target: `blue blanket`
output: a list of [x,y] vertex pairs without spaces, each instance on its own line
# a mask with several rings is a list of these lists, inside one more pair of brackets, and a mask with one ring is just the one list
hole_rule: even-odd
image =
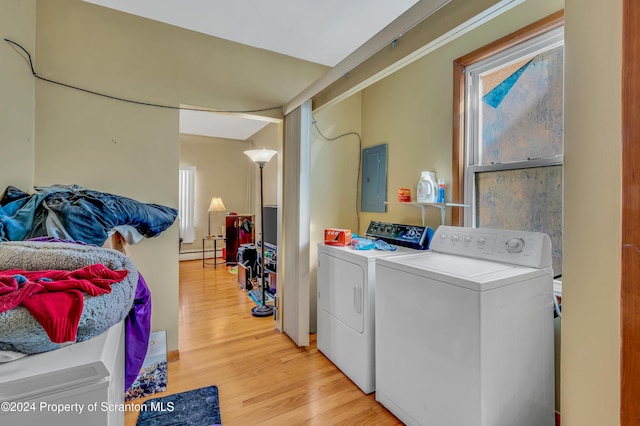
[[131,225],[142,235],[148,238],[157,236],[172,225],[178,214],[176,209],[160,205],[143,203],[129,198],[107,193],[85,189],[77,185],[56,185],[48,187],[35,187],[35,194],[29,194],[13,186],[8,186],[0,200],[0,241],[16,241],[45,236],[62,237],[95,245],[102,246],[107,239],[111,229],[119,225]]

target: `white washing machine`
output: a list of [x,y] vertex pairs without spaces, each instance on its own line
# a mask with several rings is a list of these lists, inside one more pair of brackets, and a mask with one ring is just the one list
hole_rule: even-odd
[[53,351],[32,355],[13,361],[0,364],[0,425],[40,426],[45,424],[53,426],[84,425],[102,425],[109,426],[124,425],[124,365],[125,359],[124,336],[124,324],[120,322],[101,334],[86,341],[70,345]]
[[430,251],[376,259],[376,399],[407,425],[468,426],[554,426],[554,376],[553,275],[551,267],[551,244],[547,234],[440,226],[430,244]]
[[415,252],[426,249],[429,236],[434,232],[428,227],[371,222],[366,233],[368,237],[381,239],[397,248],[395,251],[365,250],[357,250],[349,246],[343,247],[318,244],[317,296],[317,348],[329,359],[365,393],[372,393],[375,389],[374,301],[375,297],[375,259],[405,253]]

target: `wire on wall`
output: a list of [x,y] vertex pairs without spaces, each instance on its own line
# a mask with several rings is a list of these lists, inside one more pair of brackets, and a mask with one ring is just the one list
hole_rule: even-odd
[[359,146],[358,159],[358,168],[356,182],[356,191],[355,210],[356,212],[358,232],[360,232],[360,223],[359,200],[359,190],[358,185],[360,181],[361,170],[362,164],[362,139],[360,134],[356,132],[349,132],[330,138],[325,136],[320,130],[314,117],[312,117],[312,123],[316,129],[318,133],[323,140],[331,142],[336,140],[347,136],[354,135],[358,137]]
[[98,92],[53,80],[38,75],[34,67],[30,53],[21,45],[11,40],[4,38],[5,41],[17,47],[25,53],[30,66],[32,75],[37,78],[43,81],[61,86],[86,93],[106,98],[119,101],[138,105],[177,110],[208,112],[241,113],[254,113],[277,109],[282,109],[282,106],[278,106],[251,110],[231,110],[213,109],[195,108],[166,105],[152,103],[123,98]]

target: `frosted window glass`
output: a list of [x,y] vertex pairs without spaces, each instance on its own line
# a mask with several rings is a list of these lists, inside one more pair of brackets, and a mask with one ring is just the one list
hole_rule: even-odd
[[554,275],[560,275],[562,271],[562,166],[543,167],[476,173],[476,227],[513,230],[521,230],[546,233],[551,238]]
[[483,165],[552,157],[563,154],[563,45],[548,51],[490,71],[480,75],[481,89],[479,95],[481,99],[480,138],[480,158]]

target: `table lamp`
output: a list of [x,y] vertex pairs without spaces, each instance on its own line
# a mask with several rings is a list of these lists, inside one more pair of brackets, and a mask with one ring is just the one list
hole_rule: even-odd
[[221,212],[226,211],[226,207],[225,207],[221,197],[213,197],[211,201],[210,205],[208,209],[209,218],[208,229],[208,236],[211,236],[211,220],[210,222],[212,212]]

